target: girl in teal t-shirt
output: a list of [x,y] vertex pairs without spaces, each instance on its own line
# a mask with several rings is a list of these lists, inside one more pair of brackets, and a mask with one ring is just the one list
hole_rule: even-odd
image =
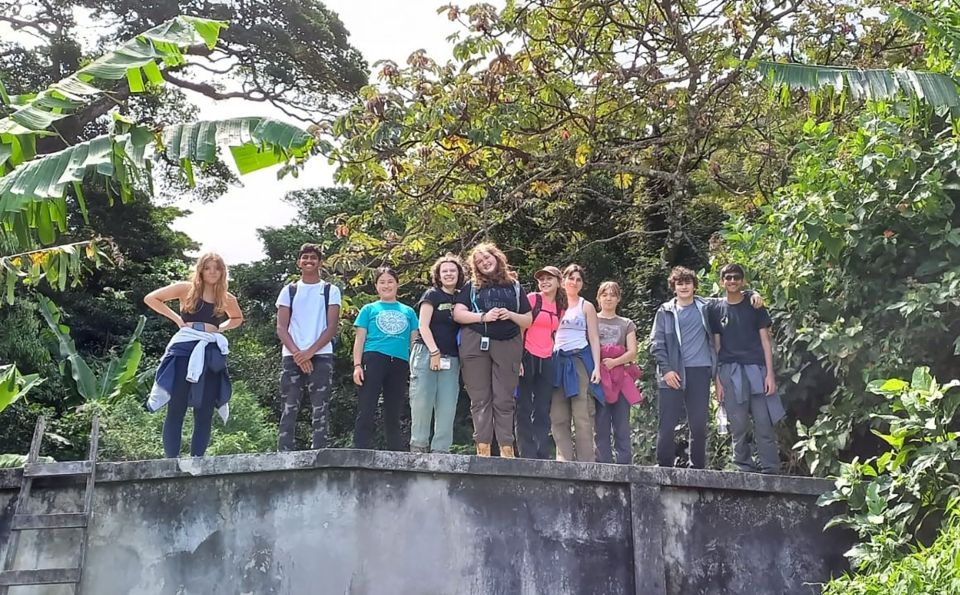
[[411,346],[418,336],[418,321],[414,309],[396,300],[399,281],[396,272],[387,266],[377,269],[375,284],[379,301],[363,306],[354,324],[356,333],[353,349],[353,380],[358,386],[358,406],[354,437],[354,447],[369,450],[373,445],[375,412],[382,391],[384,428],[388,450],[405,450],[400,431],[400,420],[409,379],[409,357]]

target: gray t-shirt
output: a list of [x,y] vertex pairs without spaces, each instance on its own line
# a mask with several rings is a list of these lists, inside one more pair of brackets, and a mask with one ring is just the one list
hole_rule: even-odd
[[684,367],[711,367],[710,347],[701,315],[695,303],[685,307],[678,304],[676,308],[680,328],[681,344],[681,354]]
[[630,332],[636,332],[636,326],[631,320],[617,315],[613,318],[604,318],[598,316],[598,326],[600,342],[601,346],[614,345],[618,345],[627,348],[626,341],[627,337]]

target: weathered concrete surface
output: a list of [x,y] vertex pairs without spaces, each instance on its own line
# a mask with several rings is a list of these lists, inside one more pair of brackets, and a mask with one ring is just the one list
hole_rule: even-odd
[[[842,554],[850,545],[846,533],[821,531],[830,513],[814,506],[816,497],[830,486],[823,480],[700,471],[346,450],[101,464],[82,594],[202,595],[343,593],[360,594],[564,594],[816,593],[830,575],[844,569]],[[53,535],[24,533],[18,558],[20,569],[75,564],[76,532],[62,530]],[[35,512],[71,511],[80,505],[80,487],[58,484],[36,490]],[[0,472],[0,543],[6,543],[20,472]],[[61,587],[11,589],[10,595],[68,593]]]

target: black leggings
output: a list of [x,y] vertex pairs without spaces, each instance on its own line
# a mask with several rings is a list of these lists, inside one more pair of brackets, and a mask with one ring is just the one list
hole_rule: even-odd
[[[185,416],[188,406],[190,390],[195,386],[186,380],[188,356],[175,358],[175,382],[169,403],[167,405],[167,412],[163,427],[163,445],[166,458],[179,458],[181,453],[182,431]],[[203,456],[210,441],[212,420],[221,383],[220,373],[206,370],[203,374],[204,389],[201,406],[194,408],[194,425],[190,448],[190,456]]]
[[377,405],[382,391],[383,397],[383,417],[384,431],[388,450],[399,451],[406,450],[400,429],[400,418],[404,408],[409,376],[409,365],[406,360],[375,352],[364,352],[362,358],[364,380],[358,391],[358,406],[354,437],[354,447],[361,449],[369,449],[373,447]]

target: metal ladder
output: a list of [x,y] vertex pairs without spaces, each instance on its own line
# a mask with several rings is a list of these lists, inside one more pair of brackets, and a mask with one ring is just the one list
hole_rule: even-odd
[[[93,417],[88,456],[88,460],[50,463],[38,462],[40,447],[47,420],[42,416],[38,418],[27,459],[24,466],[21,486],[13,519],[3,567],[0,573],[0,595],[7,595],[10,587],[31,585],[72,584],[74,594],[78,593],[86,554],[88,526],[91,517],[95,485],[95,477],[99,432],[99,420],[97,416]],[[21,531],[43,531],[52,529],[80,529],[81,535],[78,565],[74,568],[50,568],[14,571]],[[61,478],[86,476],[84,507],[82,512],[48,514],[25,514],[34,479],[48,477]]]

